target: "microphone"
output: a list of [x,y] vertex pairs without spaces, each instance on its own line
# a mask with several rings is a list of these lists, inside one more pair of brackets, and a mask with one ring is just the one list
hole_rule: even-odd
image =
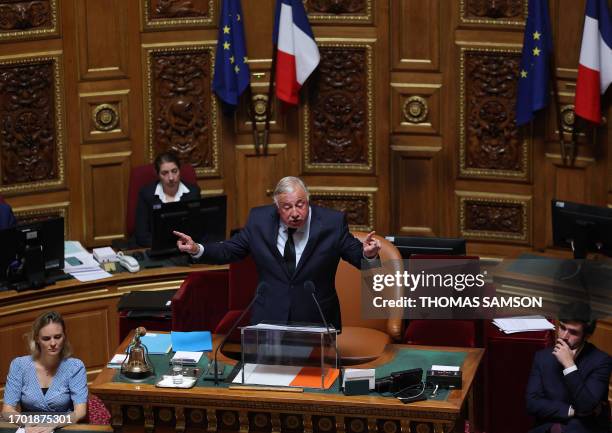
[[266,282],[262,281],[257,286],[255,295],[251,301],[231,327],[229,331],[215,350],[214,357],[214,381],[215,385],[218,385],[218,352],[222,349],[229,337],[241,321],[245,315],[251,308],[257,298],[263,295],[264,289],[267,284]]
[[[311,292],[311,295],[316,305],[328,335],[331,341],[331,330],[327,321],[323,313],[321,306],[316,297],[316,289],[314,284],[311,280],[307,280],[304,284],[305,289]],[[341,356],[337,341],[336,339],[335,349],[337,357],[337,365],[339,372],[339,388],[342,389],[342,379],[343,379],[341,363]],[[337,333],[336,336],[337,339]]]

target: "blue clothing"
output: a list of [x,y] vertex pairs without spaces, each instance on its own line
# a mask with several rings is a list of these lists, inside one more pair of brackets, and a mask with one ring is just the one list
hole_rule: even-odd
[[16,220],[11,208],[8,204],[0,203],[0,230],[14,227],[16,224]]
[[82,361],[75,358],[67,358],[61,361],[47,391],[44,395],[36,374],[36,369],[32,357],[28,355],[16,358],[11,362],[7,379],[4,396],[4,403],[14,407],[21,403],[21,412],[58,412],[62,413],[72,411],[75,404],[86,404],[88,396],[86,371]]
[[270,322],[283,322],[321,323],[321,316],[312,298],[312,293],[303,287],[306,281],[312,281],[316,289],[316,295],[326,320],[337,329],[341,330],[341,317],[339,301],[335,289],[335,276],[339,261],[343,259],[358,268],[362,267],[363,251],[362,243],[350,234],[345,215],[337,211],[313,205],[310,206],[311,217],[308,240],[294,273],[290,276],[278,246],[279,227],[280,221],[276,206],[270,205],[255,208],[251,210],[246,226],[229,240],[216,243],[207,243],[199,260],[205,263],[225,263],[237,261],[251,254],[255,261],[260,282],[265,282],[266,286],[252,307],[251,323]]
[[[612,367],[612,358],[607,354],[599,350],[590,343],[586,343],[576,359],[577,370],[564,376],[562,366],[554,356],[550,348],[543,349],[536,353],[527,387],[526,401],[528,413],[536,417],[536,427],[529,433],[543,433],[548,431],[555,422],[561,424],[564,433],[607,433],[609,426],[608,386]],[[569,418],[568,413],[570,405],[574,408],[576,415]],[[602,406],[602,410],[597,410],[598,405]]]

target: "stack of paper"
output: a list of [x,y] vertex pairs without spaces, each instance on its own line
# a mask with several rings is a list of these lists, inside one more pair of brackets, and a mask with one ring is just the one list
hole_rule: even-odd
[[521,332],[535,331],[554,330],[554,325],[549,322],[544,316],[519,316],[517,317],[501,318],[493,320],[493,324],[497,326],[503,333],[509,334]]
[[[246,364],[244,371],[244,384],[297,387],[321,388],[321,368],[317,367],[306,367],[281,365]],[[326,370],[324,380],[324,388],[329,389],[338,377],[339,370],[330,368]],[[233,380],[233,383],[242,383],[242,368]]]
[[181,360],[184,366],[196,366],[203,354],[203,352],[191,351],[177,351],[174,355],[171,360]]
[[127,354],[115,354],[111,360],[107,363],[107,367],[110,368],[116,368],[114,369],[120,368],[127,356]]
[[99,263],[94,259],[93,255],[86,251],[79,242],[71,241],[66,241],[64,246],[65,250],[65,255],[64,272],[70,274],[78,280],[83,282],[96,280],[111,277],[112,275],[100,268]]

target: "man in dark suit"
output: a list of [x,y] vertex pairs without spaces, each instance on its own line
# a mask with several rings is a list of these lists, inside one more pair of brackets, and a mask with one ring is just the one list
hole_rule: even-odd
[[16,224],[16,220],[11,208],[8,204],[4,203],[0,203],[0,230],[14,227]]
[[543,349],[536,353],[527,387],[527,409],[530,415],[536,416],[536,426],[530,433],[608,433],[610,424],[610,407],[608,403],[608,387],[612,366],[612,358],[587,341],[588,337],[594,332],[596,322],[592,317],[590,305],[577,301],[561,308],[559,314],[558,338],[554,349]]
[[260,282],[265,282],[266,286],[254,304],[251,319],[251,323],[270,322],[283,322],[321,323],[321,318],[311,293],[303,284],[307,281],[312,281],[316,289],[315,294],[327,321],[337,329],[341,329],[341,319],[339,302],[335,288],[336,269],[341,258],[358,268],[377,257],[381,245],[371,232],[363,243],[350,234],[345,216],[340,212],[309,204],[308,189],[298,177],[287,177],[280,180],[274,192],[274,205],[258,207],[251,210],[246,226],[229,240],[203,246],[196,243],[187,235],[175,231],[179,239],[177,243],[180,250],[191,254],[202,262],[220,264],[237,261],[251,254],[256,263]]
[[154,162],[155,169],[159,179],[142,187],[139,193],[136,211],[135,238],[136,243],[143,247],[150,247],[152,243],[152,220],[151,218],[153,206],[169,202],[191,200],[200,198],[200,189],[197,185],[181,183],[180,168],[180,162],[176,154],[169,152],[158,154]]

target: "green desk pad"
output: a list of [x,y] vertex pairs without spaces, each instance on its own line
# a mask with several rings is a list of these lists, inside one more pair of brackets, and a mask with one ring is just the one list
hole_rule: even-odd
[[[420,350],[408,348],[403,348],[398,350],[389,362],[375,368],[376,379],[385,377],[396,371],[407,370],[417,368],[423,368],[423,380],[425,380],[426,371],[433,365],[439,365],[462,366],[467,352],[451,352],[431,350]],[[137,382],[154,385],[162,375],[168,373],[170,368],[169,361],[174,354],[171,352],[165,355],[149,355],[155,369],[156,376]],[[330,389],[324,390],[316,388],[306,388],[307,392],[334,394],[340,393],[338,379]],[[448,397],[449,390],[439,390],[433,398],[430,391],[426,393],[428,399],[445,401]],[[214,387],[214,381],[199,379],[195,387]],[[125,378],[117,371],[113,378],[113,382],[128,383],[134,383]],[[208,359],[205,354],[200,360],[197,366],[206,372]],[[224,377],[230,374],[234,367],[229,365],[225,365]],[[391,396],[390,393],[379,394],[373,391],[369,395]],[[226,388],[231,383],[221,382],[218,386]]]

